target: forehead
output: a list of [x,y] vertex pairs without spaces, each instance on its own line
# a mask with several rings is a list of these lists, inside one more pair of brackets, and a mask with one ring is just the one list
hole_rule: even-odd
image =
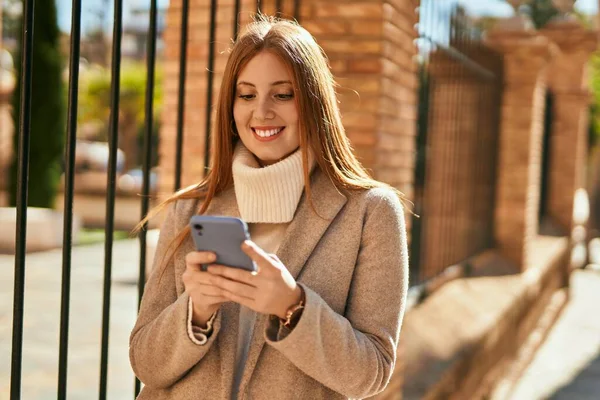
[[263,51],[252,58],[240,72],[238,78],[238,82],[243,81],[255,84],[262,84],[281,81],[292,81],[292,77],[289,69],[283,61],[277,56],[271,52]]

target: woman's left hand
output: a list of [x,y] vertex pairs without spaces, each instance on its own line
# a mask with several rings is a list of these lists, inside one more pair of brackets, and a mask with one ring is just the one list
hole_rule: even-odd
[[275,315],[281,318],[285,318],[287,310],[300,301],[302,293],[301,289],[283,263],[277,258],[266,253],[252,241],[245,241],[242,245],[242,249],[256,264],[258,268],[258,274],[239,269],[218,265],[210,265],[207,270],[212,274],[211,283],[223,290],[223,296],[233,301],[245,306],[259,313]]

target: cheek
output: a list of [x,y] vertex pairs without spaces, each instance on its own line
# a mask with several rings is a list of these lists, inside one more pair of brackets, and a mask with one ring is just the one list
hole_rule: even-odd
[[243,108],[244,107],[234,106],[233,111],[234,123],[235,121],[236,126],[240,127],[244,125],[245,124]]
[[297,125],[298,121],[298,114],[297,109],[295,105],[292,106],[283,110],[283,115],[285,115],[285,118],[288,123],[292,124]]

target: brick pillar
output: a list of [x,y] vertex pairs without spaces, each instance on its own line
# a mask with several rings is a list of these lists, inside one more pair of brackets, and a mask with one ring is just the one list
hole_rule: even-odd
[[495,227],[494,235],[498,249],[509,259],[523,270],[528,266],[528,250],[531,239],[537,234],[540,184],[542,142],[546,84],[546,69],[554,49],[548,39],[531,33],[518,31],[496,31],[489,35],[489,44],[504,54],[504,83],[499,144],[498,173],[496,192]]
[[[412,199],[415,156],[415,144],[417,109],[417,80],[414,58],[417,49],[414,44],[417,34],[414,27],[418,20],[416,12],[417,0],[404,1],[398,0],[367,0],[351,4],[344,0],[302,0],[306,7],[300,23],[313,34],[329,58],[332,71],[339,85],[338,92],[343,121],[348,136],[361,162],[370,169],[376,178],[395,186]],[[406,221],[410,226],[410,218]]]
[[549,24],[540,33],[558,45],[561,51],[553,60],[549,69],[548,84],[554,96],[554,104],[552,128],[550,139],[550,163],[548,193],[548,214],[566,232],[571,232],[574,194],[576,190],[585,186],[585,162],[587,155],[587,146],[589,106],[590,99],[587,66],[591,53],[596,50],[597,40],[596,33],[587,30],[574,21],[564,21]]

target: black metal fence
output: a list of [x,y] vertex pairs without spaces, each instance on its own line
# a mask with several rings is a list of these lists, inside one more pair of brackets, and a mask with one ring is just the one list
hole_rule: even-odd
[[485,26],[467,13],[466,9],[454,2],[442,2],[434,0],[422,0],[419,10],[419,38],[420,76],[417,148],[417,164],[415,170],[415,199],[416,213],[421,217],[413,219],[411,251],[411,283],[417,286],[443,276],[464,274],[468,258],[487,248],[492,247],[494,194],[502,78],[502,57],[484,44],[481,39]]
[[546,92],[545,101],[544,128],[542,140],[542,152],[539,205],[538,218],[541,229],[545,228],[544,225],[548,212],[549,183],[550,177],[551,147],[550,143],[551,141],[552,127],[554,111],[554,96],[551,90],[549,88]]
[[[21,101],[18,152],[17,221],[16,234],[12,343],[10,390],[11,399],[21,399],[23,333],[25,290],[28,186],[31,114],[33,27],[35,12],[35,0],[24,0],[21,90],[20,97]],[[59,365],[57,396],[60,400],[66,397],[70,299],[75,158],[78,100],[81,25],[81,0],[73,0],[70,51],[70,62],[67,139],[65,153],[64,237],[63,241]],[[123,0],[115,0],[112,42],[111,89],[111,106],[109,124],[109,155],[107,183],[102,327],[99,387],[99,399],[107,399],[108,352],[110,312],[113,242],[115,211],[121,59],[121,48],[123,12]],[[143,183],[141,197],[141,219],[147,215],[149,208],[151,153],[151,138],[153,127],[153,97],[155,76],[157,25],[157,0],[149,0],[150,7],[147,49],[147,80],[145,104]],[[181,33],[179,71],[175,178],[174,190],[180,189],[183,140],[187,53],[189,8],[189,0],[181,0]],[[215,46],[216,18],[219,5],[217,0],[210,0],[207,76],[206,126],[207,148],[210,129]],[[142,229],[139,236],[140,252],[138,288],[138,308],[144,288],[146,265],[146,251],[147,243],[146,230]],[[232,38],[236,38],[239,31],[240,0],[235,0],[232,27]],[[299,20],[299,0],[293,0],[294,19]],[[281,14],[284,5],[282,0],[276,0],[275,12]],[[140,383],[135,381],[135,394],[139,393]],[[256,3],[256,11],[260,11],[260,0]]]

